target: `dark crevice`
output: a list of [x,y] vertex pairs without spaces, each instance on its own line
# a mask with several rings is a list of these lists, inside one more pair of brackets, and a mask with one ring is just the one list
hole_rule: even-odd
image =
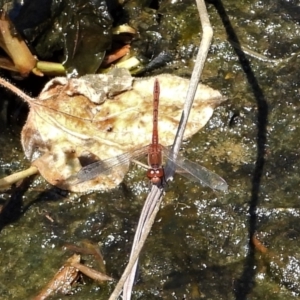
[[[249,200],[249,221],[249,226],[248,230],[249,234],[249,252],[244,262],[244,266],[242,274],[235,282],[234,292],[236,300],[247,300],[254,286],[256,273],[255,268],[254,246],[252,243],[252,239],[257,229],[257,216],[256,211],[259,204],[260,188],[265,162],[265,147],[267,140],[266,133],[268,121],[268,105],[263,92],[253,71],[250,63],[244,52],[233,46],[235,52],[241,65],[253,94],[257,107],[257,155],[254,169],[252,173],[252,185],[251,196]],[[228,37],[228,41],[240,45],[239,39],[231,23],[224,6],[221,0],[212,1],[223,23]]]

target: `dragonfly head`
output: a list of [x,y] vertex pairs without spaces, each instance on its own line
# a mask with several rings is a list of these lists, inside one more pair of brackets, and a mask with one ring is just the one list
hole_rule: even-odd
[[147,176],[152,183],[153,184],[158,185],[156,184],[161,184],[164,177],[164,171],[162,167],[158,168],[154,168],[148,169],[147,174]]

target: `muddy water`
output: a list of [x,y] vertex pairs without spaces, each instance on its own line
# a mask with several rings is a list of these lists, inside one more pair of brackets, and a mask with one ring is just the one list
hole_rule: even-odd
[[[214,171],[226,179],[229,185],[229,193],[223,194],[194,184],[178,176],[169,186],[159,215],[140,259],[139,277],[134,292],[133,299],[297,299],[300,293],[300,262],[298,236],[300,232],[299,183],[299,143],[300,130],[298,118],[299,102],[299,50],[300,13],[296,1],[228,1],[215,1],[207,6],[214,29],[214,39],[205,68],[202,81],[220,90],[229,98],[227,102],[216,110],[213,117],[204,129],[184,144],[183,154]],[[85,239],[101,244],[108,274],[117,279],[121,274],[126,264],[139,215],[148,190],[143,170],[133,167],[122,185],[113,191],[83,196],[62,192],[45,184],[39,177],[23,188],[15,189],[1,194],[1,202],[11,198],[9,210],[1,216],[0,291],[2,299],[28,299],[38,292],[72,253],[63,250],[67,243],[78,244]],[[172,19],[184,42],[177,44],[178,60],[167,67],[175,73],[190,74],[192,65],[192,56],[196,48],[195,44],[199,36],[193,27],[190,32],[183,24],[183,19],[174,19],[174,15],[183,16],[182,9],[187,3],[173,0],[169,10],[164,6],[161,19],[162,33],[166,30],[168,21]],[[19,127],[2,116],[4,129],[1,134],[1,174],[18,170],[29,164],[23,158],[18,136]],[[107,299],[115,283],[100,285],[86,278],[84,283],[74,288],[72,299]],[[263,254],[249,242],[249,236],[253,234],[267,247],[268,252]],[[186,20],[196,18],[192,0],[188,3]],[[84,256],[86,264],[97,266],[92,256]],[[247,54],[232,46],[245,45]],[[63,299],[68,297],[57,295],[52,299]]]

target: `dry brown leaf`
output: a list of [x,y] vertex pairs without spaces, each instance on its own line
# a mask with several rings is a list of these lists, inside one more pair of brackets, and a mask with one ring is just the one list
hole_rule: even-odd
[[[61,188],[76,192],[83,192],[93,190],[101,190],[113,188],[120,183],[128,170],[128,165],[114,168],[110,174],[100,175],[95,179],[77,184],[71,185],[68,179],[75,176],[82,166],[97,160],[104,160],[121,154],[125,152],[138,149],[150,143],[152,128],[152,105],[154,77],[135,79],[124,69],[114,69],[112,74],[89,75],[78,79],[55,78],[48,83],[37,99],[29,101],[30,111],[27,122],[22,131],[22,144],[26,155],[39,170],[41,174],[48,182]],[[160,143],[166,146],[172,143],[176,132],[189,82],[189,80],[167,74],[162,74],[155,77],[159,80],[161,88],[160,99],[159,127]],[[211,116],[215,107],[225,100],[219,92],[207,86],[199,84],[190,118],[185,134],[186,139],[197,132],[204,126]]]
[[51,295],[55,293],[60,292],[63,294],[67,294],[70,293],[73,284],[78,280],[79,276],[79,272],[78,269],[72,264],[80,263],[80,259],[81,259],[80,255],[74,254],[74,255],[70,257],[54,276],[51,280],[46,286],[34,299],[35,300],[42,300],[47,298]]
[[80,273],[84,274],[92,279],[100,282],[114,280],[107,275],[93,269],[80,263],[81,257],[79,254],[75,254],[70,257],[54,276],[46,286],[33,300],[43,300],[56,293],[69,294],[71,291],[73,284],[79,279]]

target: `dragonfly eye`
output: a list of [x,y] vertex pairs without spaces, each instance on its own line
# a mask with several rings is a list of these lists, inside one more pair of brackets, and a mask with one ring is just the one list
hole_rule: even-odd
[[160,178],[164,176],[164,171],[161,167],[160,169],[155,170],[155,176]]
[[161,179],[164,175],[163,169],[159,168],[160,169],[149,169],[147,172],[147,176],[151,181],[153,183],[158,183],[162,180]]

